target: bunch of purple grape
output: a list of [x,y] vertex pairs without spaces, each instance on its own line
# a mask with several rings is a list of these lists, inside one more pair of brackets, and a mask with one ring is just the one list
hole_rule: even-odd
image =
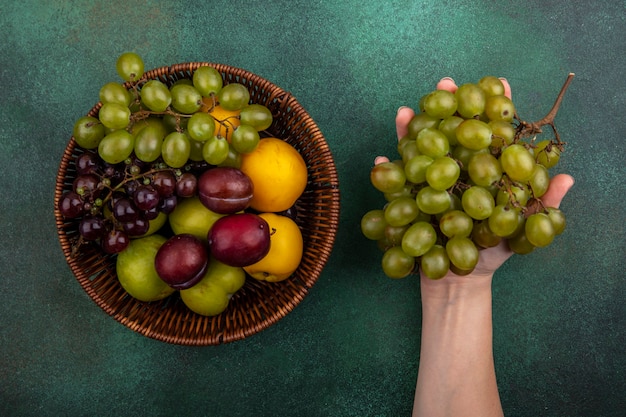
[[78,230],[81,240],[98,242],[106,253],[113,254],[123,251],[129,244],[130,238],[144,235],[149,231],[152,221],[156,221],[160,215],[163,219],[175,209],[179,198],[191,197],[197,194],[197,177],[209,167],[208,163],[191,161],[180,169],[174,169],[158,161],[148,164],[136,158],[132,157],[119,164],[111,164],[102,160],[96,152],[86,150],[75,158],[76,176],[72,184],[72,189],[65,192],[59,200],[58,207],[60,213],[67,219],[80,219]]

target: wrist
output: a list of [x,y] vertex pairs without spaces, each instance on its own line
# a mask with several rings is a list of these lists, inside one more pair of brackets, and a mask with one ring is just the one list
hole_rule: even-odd
[[422,276],[420,282],[421,298],[423,304],[432,304],[436,303],[445,305],[450,304],[457,304],[461,302],[470,302],[474,300],[483,300],[487,298],[491,301],[491,288],[493,273],[484,275],[472,274],[465,276],[459,276],[454,274],[450,274],[439,280],[432,280]]

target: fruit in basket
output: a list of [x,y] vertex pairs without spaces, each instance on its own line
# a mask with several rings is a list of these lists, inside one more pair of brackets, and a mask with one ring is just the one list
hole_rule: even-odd
[[225,310],[228,306],[231,296],[242,288],[246,279],[244,270],[240,267],[229,266],[213,258],[211,258],[206,272],[200,282],[188,289],[181,290],[180,293],[181,298],[187,307],[196,313],[206,316],[213,316],[219,314]]
[[[74,162],[76,176],[72,185],[59,199],[57,208],[63,216],[76,222],[78,232],[73,251],[86,244],[95,244],[108,254],[117,255],[117,267],[122,285],[130,295],[143,301],[162,299],[176,290],[184,291],[191,310],[207,315],[217,314],[224,309],[229,297],[242,286],[246,275],[243,267],[259,263],[262,269],[252,272],[258,280],[279,281],[291,275],[299,265],[303,250],[302,235],[294,220],[272,212],[290,213],[307,184],[307,168],[303,158],[294,147],[281,139],[268,136],[266,130],[273,124],[273,115],[265,105],[251,102],[251,93],[246,85],[235,82],[224,84],[221,74],[211,66],[201,67],[188,79],[169,81],[145,78],[142,58],[131,52],[119,57],[116,68],[124,83],[109,82],[99,90],[100,105],[96,115],[78,118],[73,129],[77,153]],[[214,293],[212,307],[198,307],[198,294]],[[274,223],[274,251],[270,255],[272,230],[264,217]],[[260,203],[252,208],[252,200],[255,196]],[[251,174],[244,173],[243,164]],[[269,212],[258,216],[259,211]]]
[[206,171],[198,178],[198,195],[201,202],[210,210],[216,213],[223,214],[230,214],[242,211],[248,207],[253,196],[253,185],[251,179],[239,169],[231,167],[217,167]]
[[154,263],[156,271],[160,278],[170,286],[175,289],[183,289],[191,287],[200,281],[205,273],[208,263],[208,252],[205,245],[201,240],[190,234],[179,234],[168,239],[159,249],[155,256]]
[[164,237],[159,235],[152,235],[147,237],[136,239],[129,243],[128,248],[117,256],[116,265],[116,273],[119,281],[123,288],[133,297],[141,301],[154,301],[162,299],[173,293],[175,289],[171,287],[159,277],[155,267],[155,258],[159,248],[168,240]]
[[[459,275],[469,274],[478,262],[480,250],[507,241],[511,250],[519,254],[531,253],[535,248],[548,246],[565,227],[565,216],[559,209],[545,206],[541,199],[550,184],[550,169],[557,164],[565,146],[554,125],[554,120],[563,96],[573,76],[569,75],[551,111],[540,121],[530,123],[520,119],[510,98],[504,95],[504,85],[495,77],[487,76],[477,82],[462,85],[455,92],[433,91],[420,100],[419,110],[409,122],[407,135],[398,142],[398,160],[378,162],[370,171],[370,180],[375,189],[384,194],[384,207],[368,211],[361,219],[361,229],[366,239],[375,240],[383,251],[382,270],[390,278],[401,278],[419,270],[430,279],[440,279],[450,270]],[[550,126],[555,138],[537,140],[545,126]]]
[[251,207],[260,212],[279,212],[289,209],[303,193],[307,183],[307,169],[305,161],[298,151],[290,144],[278,138],[268,137],[260,140],[258,146],[252,152],[241,155],[241,170],[251,178],[254,188],[254,194],[250,202]]
[[215,222],[209,231],[207,238],[211,255],[227,265],[243,267],[256,263],[266,255],[270,248],[270,229],[266,220],[254,213],[237,213],[222,217]]
[[262,259],[255,263],[244,267],[245,271],[254,278],[261,281],[278,282],[286,279],[297,269],[301,261],[303,253],[303,239],[300,229],[294,220],[286,216],[274,213],[262,213],[258,215],[268,222],[270,230],[270,246],[269,251]]
[[202,240],[206,240],[208,232],[216,221],[224,215],[209,210],[200,200],[198,196],[195,196],[181,200],[173,211],[168,217],[169,224],[174,234],[191,234]]

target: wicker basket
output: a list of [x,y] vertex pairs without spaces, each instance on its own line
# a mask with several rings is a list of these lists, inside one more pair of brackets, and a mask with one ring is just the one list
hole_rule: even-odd
[[[308,169],[308,184],[297,204],[297,221],[303,233],[304,251],[302,262],[296,272],[287,280],[277,283],[267,283],[248,278],[243,288],[233,296],[227,309],[218,316],[208,317],[195,314],[186,307],[177,293],[161,301],[146,303],[137,300],[128,295],[119,283],[115,271],[115,257],[107,255],[92,245],[82,245],[76,254],[71,253],[78,236],[78,220],[65,220],[56,207],[63,192],[70,189],[76,174],[74,163],[76,156],[82,152],[71,137],[64,152],[57,175],[54,201],[56,224],[61,246],[67,261],[77,280],[90,297],[108,314],[127,327],[148,337],[169,343],[184,345],[217,345],[242,339],[268,328],[293,310],[304,298],[316,282],[329,258],[335,239],[339,218],[339,192],[337,174],[331,152],[322,134],[310,116],[292,95],[262,78],[244,70],[220,64],[196,62],[163,67],[146,72],[146,79],[159,79],[168,85],[180,79],[191,78],[194,71],[200,66],[209,65],[215,68],[223,75],[224,83],[238,82],[250,88],[251,102],[263,104],[271,110],[275,120],[266,133],[283,139],[294,146],[305,159]],[[101,106],[99,102],[89,112],[89,116],[96,116]]]

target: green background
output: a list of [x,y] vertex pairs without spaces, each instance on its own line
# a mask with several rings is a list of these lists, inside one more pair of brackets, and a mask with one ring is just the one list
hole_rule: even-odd
[[[419,358],[420,330],[419,282],[414,277],[394,282],[381,274],[379,249],[360,235],[359,217],[381,204],[381,197],[368,182],[369,169],[376,154],[394,154],[396,108],[402,105],[415,106],[419,96],[431,90],[442,76],[453,76],[459,83],[474,82],[487,73],[508,78],[519,113],[524,119],[537,120],[547,112],[569,72],[577,73],[557,117],[557,127],[568,146],[555,172],[571,172],[577,182],[562,204],[569,227],[551,246],[507,261],[494,280],[494,353],[503,407],[508,416],[622,416],[626,405],[626,311],[624,181],[626,14],[624,1],[477,0],[447,1],[225,1],[11,1],[0,4],[0,193],[0,414],[6,416],[403,416],[410,415]],[[75,120],[95,105],[100,85],[118,79],[114,69],[117,56],[128,49],[140,53],[149,68],[187,61],[213,61],[247,69],[290,91],[314,118],[331,146],[339,174],[342,201],[341,222],[333,254],[317,284],[294,311],[270,328],[244,340],[216,347],[173,346],[138,335],[106,315],[84,292],[71,273],[59,246],[52,212],[55,174]]]

